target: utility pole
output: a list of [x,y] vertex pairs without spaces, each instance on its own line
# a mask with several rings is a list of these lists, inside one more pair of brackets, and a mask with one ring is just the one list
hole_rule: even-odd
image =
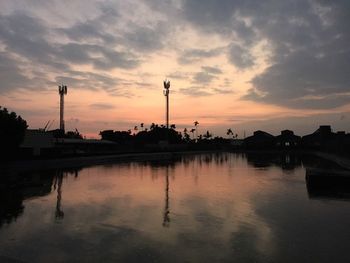
[[64,97],[67,93],[67,86],[63,85],[59,86],[58,85],[58,89],[60,97],[60,130],[64,132],[65,132],[64,115]]
[[168,80],[166,80],[162,83],[164,84],[164,88],[163,93],[166,98],[166,128],[169,129],[169,97],[170,89],[169,91],[170,87],[170,81]]

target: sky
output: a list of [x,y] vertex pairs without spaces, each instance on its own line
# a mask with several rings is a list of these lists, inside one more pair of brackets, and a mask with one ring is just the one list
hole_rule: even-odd
[[163,93],[163,80],[170,79],[170,122],[176,124],[178,130],[191,129],[195,120],[199,122],[199,134],[208,130],[216,136],[225,136],[229,127],[242,138],[259,129],[278,135],[282,129],[291,129],[301,136],[313,132],[321,125],[332,125],[333,130],[350,130],[350,2],[346,0],[235,0],[83,0],[30,0],[0,0],[0,105],[18,113],[26,120],[30,128],[43,128],[49,120],[53,122],[51,129],[59,127],[59,106],[58,85],[68,85],[68,93],[65,99],[65,121],[67,130],[77,129],[88,138],[98,138],[99,131],[108,129],[127,130],[143,122],[147,128],[152,123],[164,124],[165,120],[165,99]]

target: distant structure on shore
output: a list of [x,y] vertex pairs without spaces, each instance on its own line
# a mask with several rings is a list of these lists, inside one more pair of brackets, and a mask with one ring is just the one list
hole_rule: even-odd
[[164,88],[163,93],[166,98],[166,128],[169,129],[169,97],[170,89],[169,91],[170,87],[170,81],[168,80],[166,80],[162,83],[164,84]]
[[64,97],[67,93],[67,86],[63,85],[59,86],[58,85],[58,89],[60,97],[60,130],[64,132],[63,133],[65,132],[64,113]]
[[348,152],[350,144],[350,134],[346,134],[344,131],[332,132],[331,126],[327,125],[321,125],[316,131],[311,134],[302,137],[295,135],[293,131],[287,130],[283,130],[279,136],[274,136],[266,132],[262,131],[255,131],[253,135],[248,137],[244,139],[244,145],[243,143],[245,149],[263,150],[279,149],[281,150],[294,149],[299,149],[318,150],[332,152]]

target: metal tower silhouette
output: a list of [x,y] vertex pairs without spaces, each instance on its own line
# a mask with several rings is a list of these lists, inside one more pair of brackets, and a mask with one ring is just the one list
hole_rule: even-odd
[[60,130],[65,131],[64,116],[64,97],[67,93],[67,86],[63,85],[59,86],[58,85],[58,89],[60,97]]
[[164,88],[163,93],[166,98],[166,127],[168,130],[169,126],[169,97],[170,89],[169,91],[170,87],[170,81],[168,80],[166,80],[162,83],[164,84]]

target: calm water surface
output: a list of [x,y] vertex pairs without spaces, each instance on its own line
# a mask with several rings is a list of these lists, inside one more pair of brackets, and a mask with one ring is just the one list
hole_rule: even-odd
[[82,168],[75,170],[45,171],[21,174],[3,175],[1,195],[0,232],[0,262],[350,262],[350,195],[346,192],[334,193],[307,185],[305,179],[305,169],[298,156],[248,156],[228,154],[208,154],[184,156],[177,159],[158,162],[135,162]]

